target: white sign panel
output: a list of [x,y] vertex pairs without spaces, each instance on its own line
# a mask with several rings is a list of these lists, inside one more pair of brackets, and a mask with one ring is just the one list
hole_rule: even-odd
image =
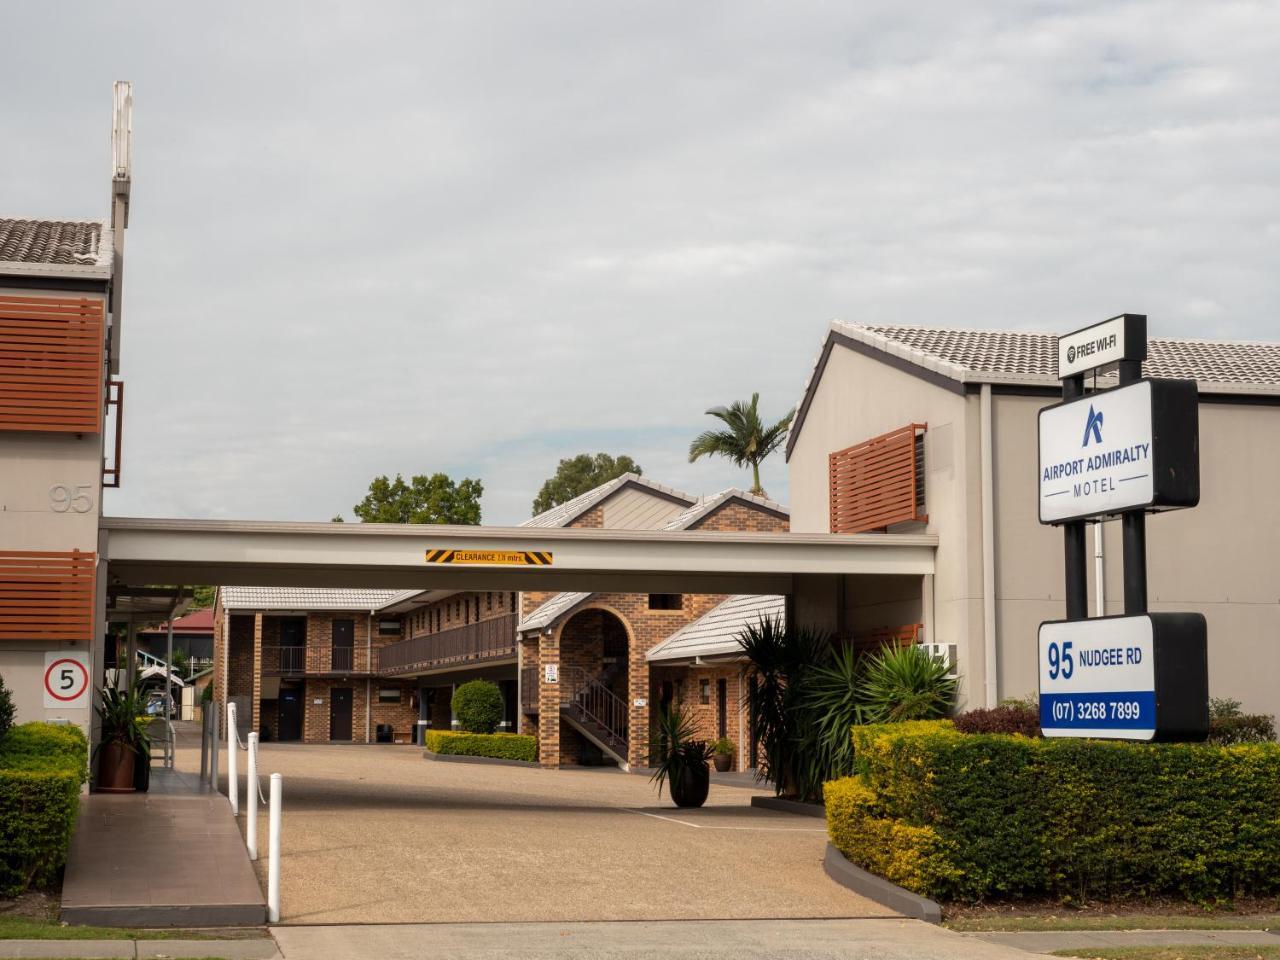
[[1039,635],[1039,703],[1041,728],[1045,737],[1092,737],[1151,741],[1156,733],[1156,707],[1152,620],[1144,616],[1043,623]]
[[45,653],[45,668],[43,672],[43,694],[44,706],[49,709],[64,709],[83,708],[89,706],[90,675],[89,654],[84,651],[69,650],[65,651],[49,651]]
[[1119,316],[1065,336],[1058,338],[1058,377],[1061,379],[1116,362],[1125,357],[1125,316]]
[[1152,504],[1154,497],[1153,442],[1151,384],[1145,381],[1041,410],[1039,418],[1039,519],[1044,524],[1097,516],[1106,516]]
[[549,663],[544,665],[544,681],[549,684],[554,683],[558,683],[558,663]]

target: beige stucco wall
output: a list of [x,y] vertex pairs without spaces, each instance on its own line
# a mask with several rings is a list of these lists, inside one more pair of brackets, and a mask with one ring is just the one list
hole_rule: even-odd
[[[789,459],[792,532],[829,532],[828,454],[913,422],[925,423],[925,507],[929,518],[924,530],[939,536],[934,587],[934,635],[928,640],[957,643],[966,700],[974,689],[980,698],[982,685],[971,682],[983,670],[980,466],[977,429],[979,412],[977,395],[963,396],[838,344],[834,345]],[[848,588],[849,603],[867,607],[878,604],[874,578],[851,578]],[[812,602],[807,596],[798,612]],[[909,609],[899,603],[899,613]]]
[[[1276,501],[1274,478],[1280,474],[1280,407],[1202,402],[1200,409],[1201,506],[1147,518],[1150,610],[1203,612],[1208,622],[1211,695],[1239,699],[1250,709],[1280,714],[1280,503]],[[1065,611],[1062,530],[1039,525],[1036,510],[1036,413],[1052,400],[998,395],[995,399],[997,621],[1000,696],[1022,696],[1036,689],[1036,631],[1041,620],[1062,618]],[[1106,612],[1123,613],[1122,548],[1120,522],[1105,523]],[[1095,611],[1096,588],[1093,579],[1093,530],[1088,533],[1090,613]]]
[[[101,510],[102,435],[98,434],[47,433],[0,431],[0,548],[12,550],[67,551],[77,549],[91,553],[98,550],[98,527]],[[92,649],[90,636],[78,642],[0,641],[0,674],[13,692],[16,708],[16,721],[66,719],[89,731],[90,709],[44,708],[43,703],[44,653],[49,650]],[[75,504],[84,510],[55,511],[50,489],[59,483],[73,490],[83,484],[86,499]],[[67,297],[66,291],[0,288],[0,295],[40,295]],[[94,683],[100,682],[101,650],[94,648]],[[93,300],[94,294],[82,294]]]

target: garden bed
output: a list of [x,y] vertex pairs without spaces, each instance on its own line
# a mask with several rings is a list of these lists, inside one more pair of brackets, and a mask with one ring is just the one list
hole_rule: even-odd
[[427,729],[424,754],[430,759],[472,761],[485,760],[530,765],[537,765],[537,738],[533,736],[503,733],[482,734]]
[[831,841],[850,861],[909,890],[947,903],[1001,900],[1080,901],[1174,897],[1210,905],[1242,897],[1267,897],[1280,891],[1280,745],[1139,744],[1080,740],[1034,740],[1019,736],[989,734],[965,735],[944,721],[854,728],[855,776],[827,783],[826,802]]

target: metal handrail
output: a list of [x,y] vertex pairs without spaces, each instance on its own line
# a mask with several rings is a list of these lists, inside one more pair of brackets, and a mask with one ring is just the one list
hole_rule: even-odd
[[392,643],[375,651],[377,658],[375,672],[386,674],[458,663],[477,663],[516,656],[516,617],[513,613],[489,618],[435,633],[418,636]]
[[535,666],[524,666],[521,671],[520,681],[522,709],[528,712],[539,710],[540,698],[539,667]]
[[267,675],[277,675],[286,676],[306,673],[306,656],[307,648],[303,645],[265,645],[262,649],[262,674]]
[[354,647],[334,646],[331,649],[331,669],[336,672],[349,671],[354,670]]
[[561,700],[581,717],[593,723],[621,745],[627,744],[628,714],[627,703],[599,680],[589,675],[583,668],[572,666],[560,666]]

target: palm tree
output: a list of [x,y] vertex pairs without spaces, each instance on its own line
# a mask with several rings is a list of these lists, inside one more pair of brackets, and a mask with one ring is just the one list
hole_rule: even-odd
[[728,429],[705,431],[690,444],[689,459],[691,463],[704,455],[719,455],[728,458],[737,466],[751,465],[754,481],[750,492],[758,496],[767,496],[760,483],[759,466],[783,441],[794,414],[794,409],[776,423],[766,428],[758,415],[758,393],[753,393],[750,403],[735,402],[727,408],[722,406],[709,409],[706,413],[721,420]]

